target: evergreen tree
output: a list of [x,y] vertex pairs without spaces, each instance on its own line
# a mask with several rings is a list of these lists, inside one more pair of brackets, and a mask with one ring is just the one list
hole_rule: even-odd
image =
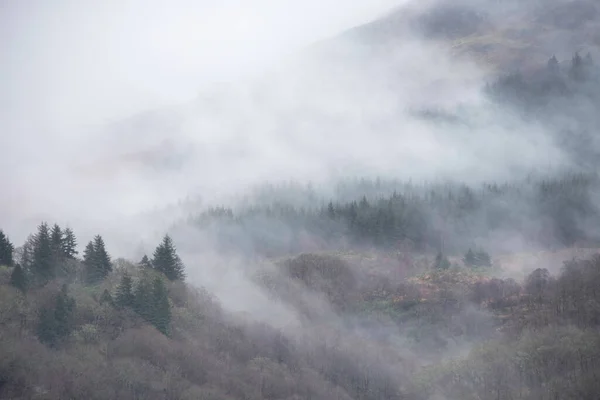
[[14,287],[18,289],[22,292],[26,292],[28,284],[26,274],[24,270],[18,262],[13,269],[10,279],[10,284]]
[[150,321],[159,331],[166,335],[169,333],[169,326],[171,319],[171,313],[167,289],[163,281],[160,277],[156,277],[153,282],[152,293],[152,309]]
[[134,293],[134,311],[147,321],[149,321],[152,319],[153,307],[153,289],[152,284],[146,276],[140,280],[136,286]]
[[2,230],[0,230],[0,265],[11,266],[13,265],[13,257],[14,247],[7,236],[6,236]]
[[86,282],[89,284],[94,284],[99,282],[106,278],[106,277],[112,270],[112,264],[109,256],[105,248],[104,241],[100,235],[96,235],[93,240],[88,243],[84,251],[83,263],[85,267],[85,272]]
[[446,270],[450,268],[450,264],[449,260],[445,257],[441,251],[437,254],[434,265],[436,269]]
[[165,235],[161,244],[154,251],[152,263],[155,269],[163,273],[170,281],[179,280],[183,280],[185,276],[184,271],[184,266],[176,252],[175,247],[169,235]]
[[42,309],[40,313],[37,329],[37,335],[41,342],[53,347],[60,343],[60,341],[68,337],[74,328],[73,324],[73,320],[76,304],[74,299],[67,294],[67,286],[64,284],[61,290],[56,297],[54,306],[52,308],[48,307]]
[[111,305],[115,304],[114,303],[112,296],[108,290],[106,289],[105,288],[100,298],[99,303],[102,304],[106,303]]
[[463,259],[463,261],[465,265],[470,267],[475,266],[476,260],[475,254],[474,253],[470,247]]
[[572,57],[571,67],[569,72],[572,79],[580,81],[585,78],[585,67],[583,59],[578,52]]
[[555,55],[553,55],[548,61],[547,65],[547,69],[552,73],[558,73],[559,71],[559,64],[557,59]]
[[122,278],[120,283],[117,288],[115,302],[117,306],[122,307],[130,307],[134,306],[135,299],[133,291],[133,281],[130,275],[126,271]]
[[139,265],[143,268],[152,269],[153,267],[153,266],[147,255],[144,255],[139,263]]
[[474,256],[475,256],[475,264],[476,266],[485,267],[489,267],[492,265],[491,260],[491,258],[489,254],[483,250],[479,250],[481,251],[476,252]]
[[330,219],[334,219],[335,217],[335,210],[332,202],[330,201],[327,208],[327,214]]
[[112,265],[110,257],[105,249],[105,245],[103,239],[100,235],[96,235],[94,239],[94,250],[98,269],[103,279],[112,271]]
[[78,254],[76,249],[77,243],[76,238],[71,228],[66,228],[64,231],[64,235],[62,243],[62,249],[64,257],[68,259],[74,259],[76,254]]
[[85,280],[88,284],[93,284],[99,281],[101,276],[97,268],[96,257],[94,245],[92,241],[89,241],[84,250],[83,256],[83,260]]
[[58,224],[54,224],[51,230],[50,237],[51,245],[53,253],[56,258],[61,259],[63,255],[63,234],[62,230]]
[[55,266],[53,262],[53,257],[50,233],[47,224],[44,222],[39,225],[37,233],[34,240],[34,245],[32,259],[32,271],[36,280],[44,285],[55,276]]

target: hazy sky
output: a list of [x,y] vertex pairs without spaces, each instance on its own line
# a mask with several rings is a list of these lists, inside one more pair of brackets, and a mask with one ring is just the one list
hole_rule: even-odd
[[[70,225],[88,235],[104,233],[109,247],[119,241],[107,233],[115,232],[133,242],[148,229],[122,219],[171,203],[193,192],[208,196],[235,191],[249,184],[272,179],[314,180],[334,171],[361,175],[391,174],[399,178],[424,178],[442,172],[458,178],[508,173],[512,164],[523,166],[537,165],[556,159],[555,149],[545,140],[538,126],[511,118],[489,107],[479,90],[483,71],[471,62],[454,60],[435,44],[406,36],[390,51],[331,62],[319,58],[270,70],[308,45],[375,18],[407,0],[360,0],[348,3],[337,0],[270,1],[114,0],[92,1],[73,0],[0,0],[1,63],[0,156],[0,228],[8,230],[18,244],[42,219]],[[435,127],[408,115],[407,109],[414,106],[452,107],[460,102],[468,105],[470,126]],[[155,107],[179,104],[141,119],[141,123],[120,131],[99,128],[101,123]],[[206,103],[192,102],[202,89],[223,81],[237,82]],[[155,151],[183,166],[177,170],[158,171],[150,159]],[[243,86],[236,81],[269,70],[258,84],[249,79]]]
[[258,70],[312,42],[376,17],[403,0],[357,0],[350,3],[338,0],[250,0],[244,1],[222,0],[107,0],[97,1],[75,0],[4,0],[0,2],[1,64],[2,93],[3,125],[10,121],[14,129],[54,127],[124,114],[148,106],[186,100],[194,96],[201,87],[215,81],[232,79]]

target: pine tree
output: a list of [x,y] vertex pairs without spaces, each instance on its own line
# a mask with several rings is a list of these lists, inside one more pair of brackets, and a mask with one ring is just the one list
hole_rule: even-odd
[[486,252],[484,250],[480,250],[474,254],[475,261],[475,265],[481,267],[489,267],[492,265],[490,255]]
[[115,299],[116,305],[120,307],[130,307],[134,306],[135,299],[133,291],[133,281],[130,275],[126,271],[122,278],[120,283],[117,288]]
[[547,69],[551,72],[554,73],[558,73],[560,70],[558,61],[555,55],[553,55],[548,61],[547,65]]
[[99,301],[100,304],[104,304],[106,303],[111,305],[115,304],[114,303],[112,296],[108,290],[106,289],[104,289]]
[[153,267],[153,266],[147,255],[144,255],[139,263],[139,265],[143,268],[152,269]]
[[96,235],[93,240],[88,243],[84,251],[83,263],[85,267],[85,276],[87,284],[94,284],[99,282],[106,278],[106,277],[112,270],[112,264],[109,256],[105,248],[104,241],[100,235]]
[[156,277],[153,282],[152,293],[152,309],[150,321],[159,331],[166,335],[169,333],[169,326],[171,319],[171,313],[167,289],[163,281],[160,277]]
[[140,280],[136,286],[134,293],[134,311],[147,321],[151,321],[153,310],[153,290],[152,284],[146,276]]
[[330,201],[327,207],[327,214],[330,219],[335,219],[335,210],[332,202]]
[[442,252],[439,252],[436,257],[435,261],[435,265],[434,265],[436,269],[446,270],[450,268],[450,263],[448,259],[444,256]]
[[63,255],[63,234],[62,230],[58,224],[54,224],[51,230],[50,237],[51,245],[53,253],[55,257],[61,259]]
[[2,230],[0,230],[0,265],[12,266],[14,261],[13,258],[14,247],[7,236],[6,236]]
[[165,235],[161,244],[154,251],[152,263],[155,269],[163,273],[170,281],[179,280],[183,280],[185,276],[183,263],[177,254],[175,247],[169,235]]
[[97,268],[96,257],[94,245],[91,240],[86,246],[84,250],[83,256],[83,260],[85,280],[88,284],[92,284],[97,283],[100,279],[100,274]]
[[64,231],[64,235],[62,245],[62,249],[64,257],[68,259],[74,259],[76,254],[78,254],[76,249],[77,243],[76,238],[72,230],[67,227]]
[[10,284],[14,287],[18,289],[22,292],[26,292],[28,284],[26,274],[24,270],[18,262],[13,269],[10,279]]
[[67,338],[74,328],[73,320],[76,304],[74,299],[67,294],[67,286],[63,285],[62,289],[55,298],[55,302],[53,307],[46,307],[41,310],[37,327],[37,335],[41,342],[53,347],[60,343],[61,340]]
[[32,262],[32,271],[36,280],[44,285],[55,276],[55,266],[53,262],[53,258],[50,234],[47,224],[44,222],[39,225],[37,233],[34,240],[34,244]]
[[94,239],[94,248],[97,265],[97,267],[100,272],[102,279],[106,278],[111,271],[112,273],[112,265],[110,257],[105,249],[105,245],[103,239],[100,235],[96,235]]
[[463,259],[463,261],[465,265],[470,267],[475,266],[476,260],[475,255],[471,248],[469,248]]

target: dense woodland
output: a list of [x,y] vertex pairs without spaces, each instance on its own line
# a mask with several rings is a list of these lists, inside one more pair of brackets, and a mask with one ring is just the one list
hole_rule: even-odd
[[[354,200],[334,200],[307,196],[304,204],[294,205],[284,201],[250,205],[236,210],[224,207],[217,207],[190,218],[197,227],[214,235],[222,250],[238,251],[240,247],[260,254],[281,255],[303,251],[373,246],[384,249],[410,248],[431,253],[439,251],[455,254],[477,245],[502,250],[502,242],[510,236],[533,248],[545,248],[557,246],[571,246],[577,243],[589,245],[599,242],[597,228],[600,224],[598,205],[600,181],[596,174],[578,173],[545,178],[530,178],[515,183],[488,183],[476,187],[457,183],[419,185],[407,183],[359,180],[356,184],[372,193],[368,199],[366,195]],[[346,186],[339,187],[338,198],[347,198],[346,192],[355,192]]]
[[599,329],[600,319],[600,256],[566,263],[560,275],[554,277],[541,265],[521,282],[505,277],[487,252],[481,249],[468,249],[458,258],[417,256],[407,259],[407,252],[387,252],[387,262],[364,269],[342,254],[305,254],[284,258],[248,273],[248,282],[259,286],[276,304],[285,304],[293,322],[275,327],[250,316],[228,312],[206,289],[185,284],[184,266],[167,234],[151,256],[134,263],[120,259],[112,260],[100,235],[92,239],[78,258],[75,233],[42,223],[23,246],[14,247],[5,231],[0,236],[0,326],[0,397],[54,399],[74,398],[111,399],[431,399],[439,397],[453,399],[595,399],[600,389],[596,377],[600,372]]
[[[496,103],[550,126],[558,142],[578,160],[577,173],[536,174],[509,182],[491,182],[475,186],[458,182],[422,183],[362,179],[332,184],[327,194],[299,186],[265,186],[239,207],[216,206],[193,215],[166,234],[151,255],[134,262],[112,256],[100,234],[81,244],[72,229],[42,222],[23,244],[12,243],[9,232],[0,230],[0,399],[39,399],[374,400],[588,400],[597,400],[600,387],[600,255],[567,261],[555,275],[542,263],[518,280],[501,267],[497,255],[516,247],[534,252],[572,247],[600,247],[600,178],[595,172],[599,150],[595,138],[600,102],[600,76],[591,56],[576,55],[565,64],[552,57],[546,66],[535,71],[505,75],[487,88]],[[242,256],[237,297],[247,291],[264,295],[269,301],[261,313],[231,311],[200,282],[186,282],[186,271],[213,266],[185,264],[175,243],[181,228],[190,226],[207,236],[226,265],[229,256]]]

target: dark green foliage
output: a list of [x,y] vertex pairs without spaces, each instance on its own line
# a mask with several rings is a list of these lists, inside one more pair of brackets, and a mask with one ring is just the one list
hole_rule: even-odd
[[139,264],[142,268],[151,269],[153,268],[152,262],[149,259],[147,255],[144,255],[140,261]]
[[71,229],[67,227],[64,231],[64,235],[62,245],[62,249],[64,257],[68,259],[74,259],[78,252],[76,249],[77,243],[76,237]]
[[0,265],[11,266],[13,265],[13,255],[14,247],[7,236],[6,236],[2,230],[0,230]]
[[449,261],[445,255],[444,256],[442,252],[438,252],[435,259],[434,264],[434,268],[444,270],[449,269],[451,265]]
[[41,284],[44,284],[55,277],[55,267],[50,234],[47,223],[44,222],[39,225],[37,234],[35,236],[33,246],[33,252],[31,264],[31,270],[35,281]]
[[22,292],[26,292],[28,285],[28,281],[27,276],[24,270],[18,262],[13,269],[10,279],[10,284],[14,287],[18,289]]
[[96,261],[94,245],[91,240],[86,246],[84,250],[83,256],[83,260],[85,280],[88,284],[92,284],[98,282],[101,278],[100,273],[97,268]]
[[165,235],[162,242],[155,250],[153,256],[152,264],[156,270],[163,273],[170,281],[179,280],[183,280],[185,276],[183,263],[177,254],[175,247],[170,236],[169,235]]
[[44,307],[40,312],[37,328],[37,335],[41,342],[46,344],[51,347],[57,346],[60,342],[68,337],[74,329],[73,318],[75,310],[76,304],[74,299],[68,295],[67,286],[63,285],[62,290],[56,295],[54,307]]
[[464,264],[467,266],[474,266],[476,261],[474,252],[469,248],[463,259]]
[[108,290],[109,289],[104,289],[104,290],[99,300],[99,303],[102,304],[108,304],[113,305],[114,303],[112,296]]
[[168,292],[164,282],[160,277],[156,277],[153,282],[152,291],[152,310],[149,322],[157,328],[161,332],[166,335],[169,333],[169,327],[171,319],[171,311],[168,296]]
[[137,284],[134,291],[134,298],[133,307],[136,313],[146,320],[151,322],[153,311],[153,304],[154,304],[152,295],[153,291],[152,283],[147,277],[143,277]]
[[120,282],[117,288],[115,299],[115,304],[120,307],[133,307],[135,303],[135,299],[133,291],[133,281],[130,275],[126,271],[122,277]]
[[489,254],[483,250],[481,250],[474,252],[469,248],[463,259],[466,266],[473,267],[491,267],[491,258]]
[[60,260],[63,256],[63,234],[62,230],[58,224],[54,224],[51,230],[50,237],[51,245],[53,254],[56,259]]
[[[232,250],[232,247],[251,249],[261,254],[278,256],[306,251],[303,237],[310,236],[311,243],[317,243],[325,250],[349,244],[356,246],[373,246],[389,249],[397,248],[404,243],[411,243],[411,248],[420,251],[443,248],[449,253],[461,252],[473,243],[487,237],[518,234],[525,239],[542,246],[572,245],[581,240],[600,242],[598,231],[582,229],[583,224],[590,226],[600,225],[600,208],[594,200],[595,193],[600,191],[600,177],[595,174],[562,174],[551,178],[530,177],[525,180],[511,183],[486,183],[479,186],[415,184],[395,182],[388,184],[402,190],[368,199],[329,202],[321,208],[318,200],[313,207],[295,207],[281,203],[243,208],[234,214],[233,210],[203,213],[197,220],[199,229],[210,231],[222,251]],[[495,251],[494,245],[503,245],[496,240],[485,245]],[[374,191],[367,181],[360,184]],[[331,214],[329,204],[333,207],[334,218],[328,218]],[[544,221],[544,229],[540,230],[539,221]],[[349,192],[348,197],[357,194],[345,188]]]
[[99,234],[94,237],[94,251],[98,269],[104,279],[112,270],[112,263],[109,254],[107,253],[103,239]]
[[94,240],[89,242],[86,247],[84,253],[84,258],[83,263],[85,267],[85,279],[88,284],[95,284],[105,279],[108,274],[112,271],[112,264],[109,256],[105,248],[104,242],[101,236],[97,235]]
[[[156,277],[152,279],[148,276],[144,276],[137,284],[134,292],[133,301],[133,307],[135,312],[165,335],[169,333],[169,326],[171,319],[171,313],[167,287],[161,277]],[[122,293],[126,292],[130,282],[127,280],[121,283]],[[118,296],[117,294],[117,304],[124,304],[127,295]]]

